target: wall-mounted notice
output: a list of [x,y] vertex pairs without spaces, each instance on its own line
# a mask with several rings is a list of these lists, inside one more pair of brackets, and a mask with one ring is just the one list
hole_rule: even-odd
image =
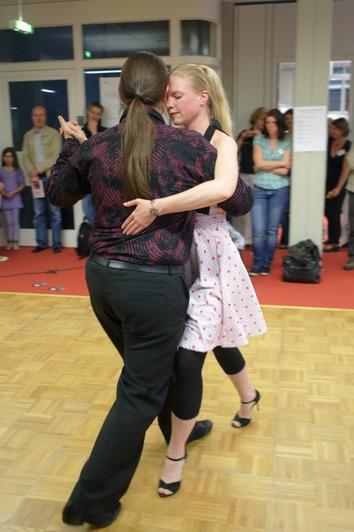
[[122,107],[119,99],[118,90],[120,79],[119,77],[100,77],[99,81],[100,97],[100,102],[104,107],[104,113],[102,122],[105,127],[112,127],[118,124],[120,118],[123,111],[123,107]]
[[325,106],[308,106],[304,107],[294,107],[294,125],[293,148],[294,152],[303,152],[326,151],[327,147],[328,130],[327,125],[327,110]]

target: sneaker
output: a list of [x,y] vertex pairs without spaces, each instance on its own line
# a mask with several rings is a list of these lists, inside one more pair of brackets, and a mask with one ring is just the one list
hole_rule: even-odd
[[32,253],[36,253],[41,252],[47,249],[49,247],[47,246],[37,246],[32,249]]
[[249,275],[252,276],[257,276],[261,273],[260,269],[256,268],[252,268],[249,272]]
[[6,256],[0,256],[0,262],[4,262],[9,260],[10,259]]
[[270,274],[270,268],[268,267],[263,267],[262,269],[261,267],[260,273],[261,275],[266,276]]
[[54,246],[53,249],[53,253],[61,253],[62,251],[62,246]]
[[343,267],[343,269],[348,271],[350,270],[354,270],[354,258],[353,260],[349,260]]
[[337,244],[327,244],[323,246],[323,252],[336,252],[340,250],[340,246]]

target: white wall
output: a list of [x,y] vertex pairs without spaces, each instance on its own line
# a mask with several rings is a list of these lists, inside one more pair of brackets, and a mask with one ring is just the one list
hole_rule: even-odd
[[[237,132],[247,126],[249,116],[254,109],[260,106],[264,106],[268,108],[276,106],[277,100],[278,63],[283,62],[295,62],[296,3],[280,4],[234,6],[233,27],[233,69],[223,70],[223,74],[233,108],[234,118]],[[354,80],[354,0],[340,0],[334,2],[332,56],[332,60],[346,59],[352,61],[353,67],[352,76]],[[354,112],[353,104],[350,113],[350,120],[353,131],[354,129]],[[223,39],[222,57],[230,52]],[[354,92],[352,83],[351,101],[353,101]],[[222,10],[229,9],[227,5]]]

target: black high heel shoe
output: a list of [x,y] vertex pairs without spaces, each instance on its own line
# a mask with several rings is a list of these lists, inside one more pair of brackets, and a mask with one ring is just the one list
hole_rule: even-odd
[[[242,428],[250,424],[251,420],[251,418],[244,418],[239,416],[239,412],[237,412],[231,423],[234,428]],[[259,406],[258,404],[261,398],[261,396],[258,390],[255,390],[256,394],[254,399],[249,401],[241,401],[242,404],[249,404],[253,403],[255,404],[252,406],[252,410],[255,406],[257,406],[257,410],[259,410]],[[238,425],[234,424],[234,422],[238,422],[240,424]]]
[[[158,488],[166,489],[172,493],[168,493],[170,494],[160,493],[158,490],[158,495],[162,498],[166,498],[171,496],[177,493],[180,488],[181,484],[181,480],[170,483],[166,483],[161,479],[160,478]],[[177,459],[166,456],[167,459],[174,462],[178,462],[186,459],[187,457],[187,453],[182,457]]]

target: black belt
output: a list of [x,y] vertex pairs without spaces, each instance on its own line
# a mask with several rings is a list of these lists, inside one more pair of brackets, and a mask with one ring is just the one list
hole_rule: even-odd
[[150,273],[160,273],[165,274],[180,273],[184,272],[184,266],[164,266],[141,265],[134,263],[114,260],[106,259],[98,255],[94,255],[90,258],[95,262],[105,267],[112,268],[134,271]]

